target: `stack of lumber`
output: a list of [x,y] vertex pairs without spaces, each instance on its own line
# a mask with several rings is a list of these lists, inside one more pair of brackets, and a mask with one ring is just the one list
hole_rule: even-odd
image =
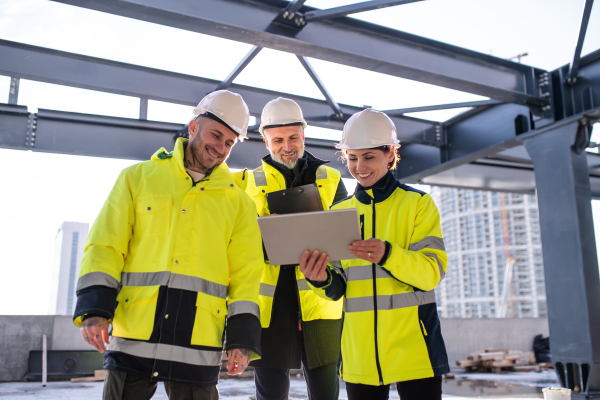
[[461,367],[465,367],[467,371],[475,370],[478,372],[491,372],[498,373],[503,370],[507,371],[524,372],[546,370],[552,368],[552,364],[548,363],[536,364],[535,357],[533,352],[523,352],[518,350],[500,349],[485,349],[487,350],[470,354],[465,360],[458,360],[457,365]]

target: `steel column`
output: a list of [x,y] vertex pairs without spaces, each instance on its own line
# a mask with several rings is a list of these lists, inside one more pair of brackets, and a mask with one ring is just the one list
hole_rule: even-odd
[[552,359],[563,386],[579,390],[586,395],[600,395],[600,282],[591,205],[591,194],[587,160],[584,149],[589,136],[588,128],[577,121],[524,141],[525,146],[534,163],[534,167],[540,218]]

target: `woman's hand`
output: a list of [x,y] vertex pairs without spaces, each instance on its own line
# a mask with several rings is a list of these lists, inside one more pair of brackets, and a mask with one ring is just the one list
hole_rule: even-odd
[[371,238],[371,239],[353,242],[349,247],[350,253],[359,258],[372,263],[379,263],[383,257],[385,253],[386,246],[384,241],[375,238]]
[[306,250],[301,257],[299,265],[300,272],[302,272],[306,279],[308,279],[312,281],[321,283],[326,281],[328,277],[327,270],[326,270],[329,258],[325,252],[320,254],[318,250],[314,250],[311,255],[310,251]]

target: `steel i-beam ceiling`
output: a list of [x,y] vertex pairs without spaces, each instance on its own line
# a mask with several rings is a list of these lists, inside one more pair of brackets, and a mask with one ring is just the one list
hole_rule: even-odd
[[[531,106],[536,113],[549,112],[549,101],[539,83],[539,77],[545,72],[538,69],[369,23],[346,17],[337,18],[333,20],[311,22],[296,28],[273,22],[290,3],[277,0],[248,1],[220,0],[174,0],[167,2],[160,0],[53,0],[63,3],[201,33],[323,60],[481,95],[498,100]],[[304,6],[301,11],[305,13],[315,10]]]
[[[13,42],[0,40],[0,75],[4,75],[69,86],[186,105],[195,106],[204,95],[215,90],[221,82],[215,80],[149,68]],[[295,100],[301,107],[305,117],[311,125],[331,129],[342,130],[345,119],[331,118],[332,109],[326,101],[233,84],[229,88],[243,96],[253,116],[260,116],[262,109],[267,102],[277,97],[286,97]],[[401,139],[407,143],[415,142],[436,145],[434,142],[428,142],[425,132],[435,126],[433,122],[406,117],[392,117],[401,135]],[[340,104],[343,114],[352,115],[363,108]]]

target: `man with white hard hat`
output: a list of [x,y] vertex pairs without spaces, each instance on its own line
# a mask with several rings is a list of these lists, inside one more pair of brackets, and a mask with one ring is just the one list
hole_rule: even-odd
[[[272,265],[266,260],[261,284],[260,295],[262,333],[262,359],[251,362],[255,369],[255,381],[258,400],[282,400],[288,398],[289,386],[289,370],[303,368],[310,400],[330,400],[338,398],[339,384],[337,373],[337,363],[339,359],[342,309],[342,302],[325,302],[313,293],[296,265]],[[318,159],[304,149],[304,130],[307,124],[300,108],[294,101],[280,97],[267,103],[263,110],[259,130],[270,153],[262,158],[262,165],[245,176],[246,192],[253,198],[259,216],[271,215],[266,194],[304,185],[316,185],[324,210],[328,209],[334,203],[346,197],[347,193],[339,171],[325,165],[328,161]]]
[[226,349],[229,353],[228,374],[240,374],[252,359],[260,358],[259,285],[264,266],[260,235],[253,202],[235,183],[225,161],[234,145],[246,137],[249,115],[248,108],[239,94],[223,90],[208,94],[193,111],[196,117],[188,124],[189,139],[178,138],[172,153],[161,148],[149,160],[123,170],[91,230],[86,246],[77,288],[77,302],[74,321],[81,329],[85,341],[104,354],[104,366],[107,370],[103,399],[151,399],[156,390],[158,381],[163,381],[169,399],[219,399],[217,387],[222,357],[224,330],[227,335]]

